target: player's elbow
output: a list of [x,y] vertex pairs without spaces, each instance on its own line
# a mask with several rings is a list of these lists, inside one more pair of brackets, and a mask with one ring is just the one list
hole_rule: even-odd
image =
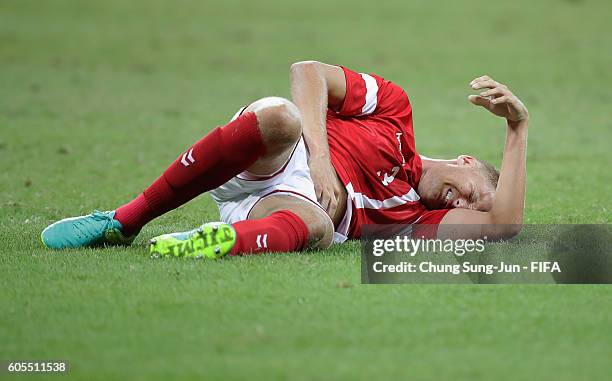
[[493,221],[492,226],[491,233],[489,236],[489,238],[500,240],[507,240],[512,238],[519,234],[522,230],[523,225],[522,220],[511,220]]
[[523,211],[510,208],[500,208],[495,205],[487,214],[488,218],[488,222],[492,227],[494,234],[488,237],[505,240],[513,238],[521,232],[523,224]]
[[512,238],[519,234],[522,230],[522,223],[515,223],[511,224],[507,224],[503,225],[502,234],[502,239],[507,240]]

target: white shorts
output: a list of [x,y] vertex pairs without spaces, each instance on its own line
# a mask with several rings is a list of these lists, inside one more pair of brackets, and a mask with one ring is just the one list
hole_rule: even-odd
[[[242,172],[219,187],[209,192],[219,209],[221,221],[230,224],[248,219],[251,211],[258,201],[270,195],[287,195],[299,198],[312,203],[317,207],[322,208],[317,199],[308,164],[308,152],[303,137],[298,142],[287,161],[278,171],[269,175],[256,175],[246,171]],[[351,215],[351,208],[350,201],[347,197],[347,211],[342,221],[334,234],[334,243],[346,241]],[[242,107],[231,120],[236,119],[246,108]]]
[[234,177],[226,183],[210,192],[211,196],[218,206],[220,211],[221,221],[231,224],[240,221],[248,219],[250,211],[259,200],[270,195],[286,194],[306,200],[319,207],[309,169],[306,148],[302,137],[296,145],[290,157],[281,169],[270,175],[261,176],[245,171]]

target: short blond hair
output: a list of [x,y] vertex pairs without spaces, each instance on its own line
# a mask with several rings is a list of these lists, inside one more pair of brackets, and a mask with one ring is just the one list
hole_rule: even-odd
[[495,190],[497,187],[498,182],[500,174],[500,173],[493,165],[486,161],[482,160],[478,160],[482,172],[485,177],[493,187]]

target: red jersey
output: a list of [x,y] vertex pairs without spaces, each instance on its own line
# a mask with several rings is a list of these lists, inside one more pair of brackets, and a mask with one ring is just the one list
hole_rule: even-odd
[[343,67],[346,79],[346,95],[342,106],[338,112],[327,110],[327,132],[332,164],[346,188],[352,207],[348,238],[358,238],[361,234],[361,227],[366,224],[438,224],[448,210],[429,210],[421,203],[417,190],[422,171],[421,160],[416,150],[413,130],[412,109],[407,95],[400,87],[374,74],[357,73]]

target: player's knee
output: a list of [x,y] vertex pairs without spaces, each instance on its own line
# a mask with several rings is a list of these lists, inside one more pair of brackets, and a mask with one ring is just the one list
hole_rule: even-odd
[[292,146],[298,141],[301,136],[302,130],[300,113],[296,106],[291,102],[282,98],[273,98],[273,101],[268,101],[268,105],[256,111],[262,134],[265,143],[270,147],[281,147]]
[[333,224],[330,218],[319,218],[314,221],[309,221],[308,230],[309,228],[309,237],[310,247],[315,248],[324,249],[329,247],[332,243],[333,239],[333,235],[334,229]]

